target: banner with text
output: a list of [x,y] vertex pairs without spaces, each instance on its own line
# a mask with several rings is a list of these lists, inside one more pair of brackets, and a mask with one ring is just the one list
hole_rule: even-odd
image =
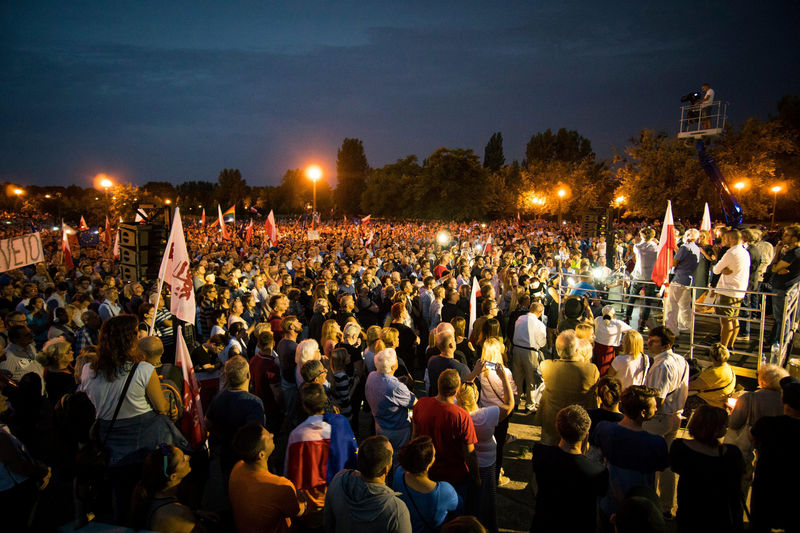
[[0,272],[4,272],[32,264],[44,261],[44,254],[40,235],[38,232],[8,239],[0,240]]

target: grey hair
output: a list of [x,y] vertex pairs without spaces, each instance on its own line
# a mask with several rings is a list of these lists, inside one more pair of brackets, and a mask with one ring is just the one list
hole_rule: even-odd
[[393,372],[394,366],[398,364],[396,352],[393,348],[386,348],[378,353],[375,357],[374,361],[377,371],[384,374],[392,374]]
[[787,370],[775,364],[762,364],[758,371],[758,380],[759,384],[766,388],[773,390],[780,391],[781,389],[779,382],[783,378],[789,375]]
[[295,362],[297,366],[302,367],[306,362],[319,359],[320,357],[319,353],[320,349],[318,342],[314,339],[306,339],[297,345],[295,356]]
[[569,329],[560,333],[556,339],[555,346],[560,359],[569,360],[575,359],[577,355],[577,339],[575,335],[575,330]]
[[698,230],[694,228],[689,228],[684,234],[684,241],[689,242],[693,242],[697,240],[699,238],[700,234],[699,230]]

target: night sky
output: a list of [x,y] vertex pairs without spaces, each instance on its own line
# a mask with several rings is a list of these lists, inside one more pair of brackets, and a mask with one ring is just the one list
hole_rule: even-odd
[[335,186],[335,154],[344,137],[362,138],[370,166],[379,167],[412,153],[423,158],[438,147],[473,148],[480,156],[492,132],[503,132],[506,160],[522,159],[530,135],[548,128],[574,128],[591,140],[597,156],[609,158],[644,127],[676,134],[681,96],[709,81],[719,98],[730,102],[729,119],[738,123],[753,115],[767,118],[783,94],[800,94],[800,2],[660,2],[654,7],[645,2],[493,1],[414,2],[394,1],[135,1],[5,1],[0,8],[0,132],[0,182],[91,186],[92,176],[102,171],[124,182],[215,180],[221,168],[238,167],[249,185],[278,185],[285,170],[317,162],[325,168],[327,182]]

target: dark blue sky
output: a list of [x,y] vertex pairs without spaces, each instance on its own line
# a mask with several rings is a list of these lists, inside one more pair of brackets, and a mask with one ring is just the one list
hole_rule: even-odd
[[527,140],[535,132],[566,127],[589,137],[598,156],[609,157],[643,127],[677,132],[679,97],[708,80],[720,98],[731,102],[729,118],[737,123],[755,114],[765,119],[783,94],[800,94],[800,2],[666,2],[650,7],[647,2],[498,1],[494,2],[302,1],[287,2],[41,1],[5,1],[0,9],[0,181],[90,186],[92,176],[103,171],[125,182],[215,180],[221,168],[238,167],[250,185],[277,185],[286,169],[319,162],[334,186],[336,151],[344,137],[362,138],[369,163],[376,168],[412,153],[422,158],[440,146],[474,149],[480,156],[493,131],[503,132],[507,160],[522,159]]

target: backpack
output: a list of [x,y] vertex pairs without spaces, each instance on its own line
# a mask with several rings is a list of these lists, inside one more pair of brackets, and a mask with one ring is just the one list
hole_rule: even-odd
[[[164,398],[168,401],[169,408],[166,415],[172,422],[177,423],[183,417],[183,397],[177,384],[167,376],[168,372],[164,370],[163,375],[160,371],[158,374],[161,387]],[[161,368],[172,366],[166,364]]]

